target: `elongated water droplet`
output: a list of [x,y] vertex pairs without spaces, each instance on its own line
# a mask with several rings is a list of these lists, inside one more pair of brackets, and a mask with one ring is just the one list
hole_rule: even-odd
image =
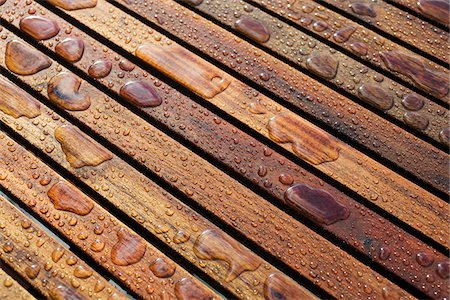
[[444,24],[450,24],[450,2],[447,0],[419,0],[417,3],[420,10],[425,15],[436,21],[440,22]]
[[333,79],[336,75],[339,63],[338,61],[328,54],[320,54],[312,57],[308,58],[307,62],[307,66],[310,71],[326,79]]
[[424,106],[425,100],[425,98],[417,94],[413,93],[414,94],[409,94],[403,98],[402,103],[403,106],[407,109],[411,111],[416,111],[420,110]]
[[378,109],[385,111],[390,109],[394,106],[394,101],[393,96],[386,91],[382,88],[374,84],[368,83],[361,86],[358,90],[358,94],[362,100]]
[[20,25],[21,30],[25,32],[37,40],[46,40],[51,38],[55,36],[59,33],[60,29],[58,25],[55,21],[39,16],[29,16],[20,20],[19,27]]
[[35,118],[41,114],[39,102],[32,97],[21,89],[6,79],[0,78],[0,111],[12,116],[12,117],[17,118],[24,116],[28,118]]
[[251,39],[257,42],[262,43],[267,42],[270,38],[270,33],[266,26],[260,21],[256,19],[249,16],[244,16],[240,18],[235,22],[235,28],[240,32]]
[[19,75],[32,75],[37,73],[51,66],[52,62],[48,57],[29,45],[19,41],[14,40],[7,43],[5,54],[5,62],[8,69],[15,73]]
[[126,100],[136,106],[141,107],[152,107],[159,106],[162,102],[161,98],[153,86],[148,83],[144,81],[139,80],[137,81],[131,81],[122,86],[120,90],[120,95]]
[[175,284],[175,292],[177,299],[182,300],[194,300],[192,299],[206,300],[215,299],[216,297],[212,292],[205,287],[200,285],[195,281],[189,278],[183,278]]
[[264,284],[264,295],[265,299],[270,300],[281,300],[296,299],[300,300],[317,299],[311,294],[307,290],[300,286],[291,279],[281,274],[277,273],[274,273],[269,275]]
[[50,3],[66,10],[76,10],[81,9],[92,8],[96,6],[97,4],[97,0],[46,0]]
[[60,210],[67,211],[80,215],[86,215],[90,213],[94,206],[91,199],[83,194],[73,186],[63,181],[60,181],[52,186],[47,193],[50,199],[54,205],[56,209]]
[[357,14],[364,16],[368,16],[373,18],[377,16],[376,12],[375,11],[370,4],[364,3],[352,3],[351,6],[352,11]]
[[336,42],[341,43],[346,42],[356,30],[356,27],[352,26],[348,26],[336,32],[333,36],[333,38]]

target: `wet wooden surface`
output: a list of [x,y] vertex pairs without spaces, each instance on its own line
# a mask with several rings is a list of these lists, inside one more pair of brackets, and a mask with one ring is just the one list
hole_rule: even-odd
[[394,0],[366,3],[343,0],[226,0],[162,0],[158,1],[124,0],[49,0],[1,0],[0,69],[0,298],[99,299],[329,299],[447,299],[449,294],[449,143],[449,86],[447,0],[418,1]]

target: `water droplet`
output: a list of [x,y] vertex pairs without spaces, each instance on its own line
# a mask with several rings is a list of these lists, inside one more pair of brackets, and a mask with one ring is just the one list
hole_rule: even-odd
[[95,7],[97,4],[97,0],[48,0],[50,3],[66,10],[75,10]]
[[[13,285],[14,281],[10,278],[9,277],[5,279],[3,283],[6,288],[9,288]],[[1,2],[0,4],[1,6]]]
[[52,300],[69,300],[67,299],[74,300],[85,300],[85,298],[78,293],[75,289],[71,288],[61,284],[56,287],[50,290],[49,294]]
[[356,30],[356,27],[352,26],[348,26],[336,32],[333,36],[333,38],[336,42],[341,43],[346,42]]
[[416,111],[420,110],[424,106],[425,100],[425,98],[417,94],[413,93],[405,96],[402,101],[402,105],[407,109],[412,111]]
[[301,158],[313,164],[320,164],[326,162],[334,161],[338,159],[340,150],[339,143],[335,138],[312,124],[294,114],[289,112],[280,114],[271,118],[268,124],[269,135],[271,139],[278,143],[292,143],[295,154]]
[[68,211],[80,215],[86,215],[90,213],[94,206],[91,199],[90,199],[74,187],[64,181],[60,181],[52,186],[47,193],[55,208],[59,210]]
[[429,266],[434,262],[434,258],[430,255],[422,252],[423,253],[418,253],[416,256],[416,260],[419,264],[420,265],[424,267],[428,267]]
[[222,92],[229,86],[230,81],[221,70],[177,44],[173,43],[165,46],[160,46],[148,44],[140,46],[136,51],[136,56],[148,63],[174,80],[185,86],[203,98],[210,99]]
[[80,168],[86,166],[97,166],[106,161],[110,160],[114,157],[110,152],[80,131],[79,129],[71,125],[62,125],[55,130],[55,137],[61,145],[62,149],[66,156],[67,160],[73,168]]
[[204,0],[179,0],[183,3],[190,4],[188,5],[196,6],[200,5],[203,1]]
[[328,79],[332,79],[336,76],[339,62],[330,55],[328,54],[319,54],[312,57],[308,58],[307,63],[307,68],[312,72],[318,75],[323,78]]
[[19,75],[32,75],[37,73],[51,66],[52,62],[48,57],[29,45],[19,41],[14,40],[7,43],[5,54],[5,63],[9,70]]
[[390,257],[391,253],[391,251],[388,247],[384,246],[380,248],[379,253],[379,258],[382,260],[386,260]]
[[134,264],[138,262],[142,259],[145,254],[146,250],[146,245],[143,239],[136,235],[129,232],[126,229],[122,228],[117,232],[118,241],[113,247],[111,251],[111,259],[114,264],[121,266],[126,266]]
[[403,118],[406,124],[416,129],[421,131],[425,130],[428,126],[429,125],[429,121],[427,117],[423,115],[419,112],[408,112],[403,115]]
[[5,253],[9,253],[13,251],[14,249],[14,244],[11,242],[9,241],[5,243],[2,248],[3,249]]
[[96,61],[95,61],[89,68],[88,72],[91,77],[96,78],[103,78],[109,75],[111,71],[112,67],[112,64],[110,60],[106,59],[101,59]]
[[447,145],[449,145],[450,143],[450,127],[447,127],[442,130],[441,130],[439,134],[439,139],[440,137],[441,142]]
[[294,179],[291,175],[287,174],[283,174],[285,173],[281,174],[280,173],[279,180],[280,182],[285,185],[291,185],[294,181]]
[[364,56],[367,55],[368,51],[368,45],[364,43],[360,42],[357,42],[350,44],[350,47],[352,51],[352,52],[360,56]]
[[378,15],[376,13],[375,11],[370,4],[364,3],[352,3],[351,6],[352,11],[357,14],[364,16],[368,16],[374,18]]
[[316,21],[313,25],[313,29],[318,32],[321,32],[328,28],[328,24],[326,22],[322,21]]
[[40,106],[39,102],[32,97],[21,89],[9,81],[3,78],[0,78],[0,111],[12,116],[12,117],[17,118],[24,116],[28,118],[35,118],[41,114],[40,110]]
[[25,270],[25,274],[31,279],[36,279],[39,274],[41,269],[39,265],[33,264],[31,265],[26,267]]
[[137,81],[131,81],[122,86],[120,90],[120,95],[126,100],[136,106],[143,107],[155,107],[161,105],[162,101],[159,95],[155,89],[148,83],[144,81],[139,80]]
[[256,19],[249,16],[243,16],[236,21],[234,27],[240,32],[249,38],[257,42],[262,43],[267,42],[270,38],[270,33],[266,26],[260,21]]
[[50,79],[48,86],[48,95],[51,101],[60,106],[68,110],[77,111],[85,110],[89,108],[91,103],[89,96],[79,93],[80,86],[82,82],[80,78],[71,73],[66,72],[62,72]]
[[184,243],[188,241],[190,237],[189,233],[185,232],[181,230],[176,233],[176,234],[173,238],[173,240],[175,244],[179,244]]
[[288,205],[300,213],[322,224],[329,225],[341,220],[349,218],[350,212],[347,207],[341,204],[328,192],[322,189],[316,189],[304,184],[295,184],[288,189],[285,193],[285,200]]
[[440,22],[444,24],[449,24],[450,16],[450,2],[447,0],[419,0],[417,3],[420,10],[425,15],[436,21]]
[[28,34],[37,40],[46,40],[51,38],[55,36],[59,33],[60,29],[58,25],[55,21],[43,17],[37,16],[29,16],[20,20],[20,24],[19,25],[21,30]]
[[92,242],[91,246],[91,250],[95,252],[101,252],[105,247],[105,242],[101,241],[103,240],[97,239],[93,242]]
[[227,262],[229,266],[228,272],[225,278],[225,282],[230,282],[239,276],[243,271],[253,271],[257,269],[262,262],[254,253],[245,248],[230,237],[223,234],[219,231],[215,230],[205,230],[197,238],[194,245],[194,252],[196,256],[202,259],[215,260],[221,260]]
[[358,89],[358,93],[359,97],[367,103],[371,105],[380,110],[386,111],[392,108],[394,104],[394,100],[392,95],[391,95],[386,91],[382,88],[374,84],[368,83],[363,85]]
[[280,274],[276,273],[271,273],[267,278],[264,284],[264,295],[265,299],[270,300],[277,300],[298,299],[300,300],[315,299],[315,297],[302,287],[289,278]]
[[214,299],[217,297],[212,292],[205,287],[200,285],[199,283],[189,278],[183,278],[175,284],[175,294],[178,300],[187,300],[198,299],[205,300],[210,299]]
[[65,252],[65,249],[61,247],[58,247],[54,249],[51,256],[53,261],[54,262],[56,263],[61,259]]
[[385,65],[391,70],[410,77],[414,82],[427,91],[441,97],[446,96],[449,90],[449,79],[446,74],[436,71],[427,68],[426,64],[421,57],[407,54],[401,51],[385,51],[379,53]]
[[68,61],[73,63],[78,61],[82,58],[84,51],[84,43],[81,39],[77,38],[67,38],[57,44],[55,48],[55,51],[61,56]]
[[446,279],[450,277],[450,262],[448,261],[444,261],[446,262],[441,262],[437,264],[436,271],[439,276],[444,279]]
[[122,70],[129,72],[133,70],[134,70],[135,66],[134,64],[133,64],[129,61],[125,59],[124,59],[120,61],[119,66]]
[[80,265],[76,267],[73,274],[74,274],[74,276],[78,278],[85,279],[91,277],[93,273],[92,270],[88,269],[82,265]]
[[160,278],[166,278],[170,277],[175,273],[176,269],[176,265],[169,261],[168,259],[164,258],[158,258],[150,264],[150,269],[154,275]]

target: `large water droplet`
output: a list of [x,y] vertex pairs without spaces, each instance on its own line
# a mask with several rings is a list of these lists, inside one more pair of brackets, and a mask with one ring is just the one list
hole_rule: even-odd
[[447,0],[419,0],[417,3],[419,8],[423,13],[425,15],[436,21],[440,22],[444,24],[450,24],[450,2]]
[[215,230],[205,230],[196,240],[194,246],[194,252],[199,258],[204,259],[213,260],[218,259],[227,262],[229,265],[229,269],[225,279],[226,282],[230,282],[239,276],[243,272],[256,270],[262,262],[261,259],[252,252],[245,248],[230,237],[223,234],[219,231]]
[[292,280],[281,274],[273,273],[268,276],[264,284],[264,295],[265,299],[270,300],[283,300],[296,299],[300,300],[317,299],[305,289],[297,284]]
[[176,265],[170,261],[166,258],[158,258],[150,264],[150,269],[154,275],[160,278],[166,278],[170,277],[175,273],[176,269]]
[[67,72],[62,72],[50,79],[48,83],[48,95],[51,101],[60,106],[68,110],[77,111],[85,110],[89,108],[91,103],[89,96],[79,93],[80,86],[82,82],[80,78],[71,73]]
[[143,239],[140,237],[127,231],[126,229],[122,228],[117,232],[118,241],[113,247],[111,251],[111,259],[114,264],[121,266],[126,266],[134,264],[138,262],[142,259],[145,254],[146,250],[146,245]]
[[25,268],[25,274],[31,279],[36,279],[39,274],[41,269],[39,265],[35,264],[31,264]]
[[393,96],[383,89],[375,84],[368,83],[363,85],[358,89],[358,93],[361,99],[378,109],[385,111],[390,109],[394,106],[394,101]]
[[28,118],[35,118],[41,114],[39,102],[32,97],[21,89],[4,78],[0,78],[0,111],[12,116],[12,117],[17,118],[24,116]]
[[280,114],[270,119],[268,126],[269,134],[271,139],[278,143],[292,143],[294,152],[301,158],[313,164],[319,164],[336,160],[338,159],[340,150],[339,143],[334,137],[296,115],[290,112]]
[[240,18],[235,22],[235,28],[240,32],[256,42],[263,43],[267,42],[270,38],[270,33],[266,26],[260,21],[256,19],[249,16],[244,16]]
[[326,79],[333,79],[336,75],[339,63],[338,61],[328,54],[319,54],[312,57],[308,58],[307,63],[307,68],[312,72]]
[[406,124],[418,130],[422,131],[426,129],[428,127],[429,123],[429,119],[425,116],[419,112],[408,112],[403,115],[403,118]]
[[152,85],[145,81],[139,80],[137,81],[131,81],[122,86],[120,90],[120,95],[126,100],[136,106],[143,107],[154,107],[160,105],[162,101],[159,95]]
[[75,10],[95,7],[97,4],[97,0],[46,0],[50,3],[54,5],[62,8],[66,10]]
[[5,54],[5,63],[9,70],[19,75],[32,75],[51,66],[52,62],[48,57],[29,45],[19,41],[14,40],[7,43]]
[[111,71],[112,67],[112,62],[108,59],[102,59],[95,61],[89,68],[88,72],[91,77],[96,78],[103,78],[109,75]]
[[217,297],[211,291],[200,285],[195,281],[189,278],[183,278],[175,284],[175,292],[177,299],[182,300],[190,300],[194,299],[205,300],[215,299]]
[[409,94],[403,98],[402,103],[403,106],[407,109],[411,111],[416,111],[420,110],[424,106],[425,100],[425,98],[417,94],[413,93],[411,94]]
[[336,32],[333,36],[333,38],[336,42],[341,43],[346,42],[356,30],[356,27],[354,26],[348,26]]
[[68,211],[80,215],[86,215],[90,213],[94,206],[91,199],[86,196],[77,189],[71,185],[63,181],[60,181],[52,186],[47,193],[55,208],[59,210]]
[[55,50],[58,54],[68,61],[73,63],[78,61],[82,58],[84,51],[84,43],[81,39],[77,38],[67,38],[62,41],[56,45]]
[[50,290],[49,294],[51,299],[54,300],[69,300],[67,299],[74,300],[85,300],[85,297],[84,297],[78,293],[75,289],[67,287],[66,285],[60,284],[58,286]]
[[97,166],[104,162],[113,158],[113,156],[110,152],[87,136],[77,128],[71,125],[62,125],[55,130],[55,137],[61,145],[62,149],[66,156],[66,158],[72,167],[79,168],[86,166]]
[[351,6],[352,11],[357,14],[364,16],[368,16],[373,18],[377,16],[376,12],[375,11],[370,4],[366,3],[352,3]]
[[37,16],[29,16],[20,20],[20,25],[21,30],[25,32],[37,40],[46,40],[52,38],[58,34],[60,29],[58,25],[55,21],[43,17]]

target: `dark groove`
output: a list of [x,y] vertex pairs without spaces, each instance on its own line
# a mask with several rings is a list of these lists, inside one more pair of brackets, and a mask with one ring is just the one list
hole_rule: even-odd
[[[302,280],[300,283],[317,294],[323,294],[321,290],[316,291],[313,284],[312,288],[309,283],[305,284],[305,278],[301,276],[297,273],[293,273],[291,268],[263,249],[259,245],[252,241],[247,239],[244,235],[232,227],[188,197],[181,191],[167,183],[161,178],[133,159],[116,146],[94,132],[88,127],[63,110],[50,104],[42,95],[38,94],[36,97],[74,124],[81,128],[92,137],[98,137],[102,143],[108,145],[109,149],[113,148],[115,153],[125,161],[162,187],[174,195],[183,202],[201,214],[208,217],[212,223],[230,233],[230,235],[238,237],[238,240],[256,253],[281,270],[288,274],[297,281]],[[344,242],[310,221],[306,220],[302,220],[303,224],[322,236],[327,236],[328,240],[342,249],[363,263],[367,265],[382,275],[388,273],[384,277],[397,279],[401,287],[410,293],[420,298],[425,296],[400,277],[385,268],[377,262],[375,262],[364,254],[355,250],[349,245]],[[276,206],[280,206],[279,201],[265,191],[258,187],[255,192],[260,194]],[[249,188],[254,189],[255,187],[250,180],[245,179],[243,184]],[[234,177],[243,177],[232,170],[226,167],[229,174]],[[297,214],[291,209],[283,207],[282,209],[292,216]],[[71,67],[79,73],[83,73],[77,69]],[[108,206],[112,205],[114,210],[114,205],[108,203]],[[137,108],[129,108],[134,111]],[[214,159],[208,155],[208,159]],[[119,214],[125,214],[121,211]],[[124,218],[130,218],[125,215]]]
[[391,0],[385,0],[383,1],[401,10],[403,10],[409,14],[410,14],[424,21],[429,23],[438,28],[448,33],[449,32],[449,28],[445,25],[438,22],[430,18],[425,15],[415,11],[412,9],[404,5]]
[[[259,9],[263,12],[286,23],[291,26],[300,31],[310,36],[323,43],[329,47],[337,50],[354,60],[358,62],[392,80],[401,84],[412,91],[423,96],[428,99],[440,106],[444,108],[448,109],[449,104],[448,104],[427,92],[422,90],[416,86],[397,75],[393,72],[388,71],[377,65],[369,62],[354,54],[343,46],[334,43],[311,30],[305,28],[286,17],[280,15],[261,5],[253,0],[243,0]],[[364,101],[359,100],[360,103],[365,104]],[[378,112],[380,114],[379,110],[374,110],[374,112]],[[421,133],[419,130],[418,132],[420,135]],[[305,73],[307,70],[305,68]]]
[[[358,143],[351,139],[346,135],[337,131],[330,125],[320,120],[313,118],[314,116],[302,110],[288,101],[283,99],[266,88],[261,86],[227,66],[211,58],[199,50],[168,32],[145,19],[124,6],[113,1],[112,4],[117,4],[116,6],[144,23],[153,29],[159,31],[185,48],[218,67],[259,92],[264,95],[282,104],[288,109],[294,112],[303,118],[320,127],[349,145],[409,180],[413,182],[442,199],[448,199],[448,195],[442,191],[421,179],[412,173],[395,164],[387,159],[379,156],[376,152]],[[262,139],[261,134],[256,132],[245,124],[206,101],[191,92],[184,86],[174,81],[156,69],[149,66],[143,61],[111,42],[89,28],[69,16],[64,17],[74,24],[100,42],[107,45],[113,50],[136,64],[139,64],[143,69],[148,70],[169,84],[201,105],[207,108],[228,122],[239,128],[245,128],[245,132],[251,132],[256,134],[257,139]],[[449,150],[445,148],[445,153]],[[296,157],[296,161],[301,160]]]
[[[39,299],[44,299],[45,297],[40,291],[28,282],[17,272],[11,267],[7,264],[1,259],[0,260],[0,269],[1,269],[12,278],[20,285],[31,294],[34,298]],[[1,286],[0,289],[4,288],[5,287]],[[1,285],[3,285],[3,282],[0,282]]]
[[412,51],[412,52],[422,56],[444,67],[449,68],[449,64],[442,60],[433,56],[422,50],[388,33],[372,24],[373,23],[369,21],[365,21],[342,9],[327,2],[328,1],[334,1],[332,0],[312,0],[315,2],[353,21],[365,27],[390,40],[394,41],[400,45]]
[[[230,26],[223,24],[218,20],[204,12],[194,8],[195,12],[202,16],[204,18],[218,26],[224,26],[232,33],[256,47],[262,50],[286,64],[295,69],[310,77],[334,91],[339,93],[361,106],[382,118],[383,118],[424,141],[445,152],[445,146],[423,133],[408,126],[403,122],[391,116],[386,114],[363,101],[353,94],[344,89],[339,87],[333,83],[330,82],[313,73],[302,66],[297,64],[289,59],[284,57],[273,50],[263,45],[253,41]],[[185,8],[191,9],[192,7],[185,3]],[[382,76],[386,76],[383,72]],[[429,95],[425,96],[429,98]]]
[[[144,228],[135,220],[120,210],[89,186],[74,175],[55,162],[52,158],[39,149],[6,125],[0,119],[0,125],[2,125],[2,131],[33,154],[54,171],[74,185],[93,200],[100,206],[136,233],[144,231],[149,234],[139,234],[140,237],[144,239],[191,274],[197,276],[203,280],[215,290],[229,299],[233,299],[234,295],[221,286],[198,267],[194,265],[154,235]],[[111,272],[106,269],[60,232],[53,229],[49,223],[38,214],[33,211],[24,203],[0,184],[0,189],[18,204],[19,206],[44,224],[47,224],[52,232],[71,247],[70,250],[87,263],[100,274],[104,277],[108,279],[112,278],[118,285],[135,298],[141,299],[142,298],[130,289]],[[109,277],[104,276],[105,272]]]
[[[37,213],[35,212],[16,196],[1,184],[0,185],[0,190],[5,194],[16,204],[25,211],[36,219],[42,224],[46,224],[47,225],[46,229],[50,231],[65,243],[70,246],[70,251],[74,253],[77,257],[84,261],[85,263],[106,280],[112,280],[118,285],[135,298],[139,299],[139,297],[126,287],[123,283],[119,281],[105,268],[99,264],[91,257],[84,252],[83,252],[82,248],[78,246],[71,241],[65,236],[61,233],[52,227],[49,222],[48,222]],[[13,132],[7,125],[1,128],[3,133],[4,133],[14,140],[16,140],[11,133]],[[26,146],[19,142],[23,146],[29,151],[30,151],[27,144]],[[44,160],[43,162],[48,165]],[[2,123],[0,120],[0,126]],[[24,139],[21,136],[20,139]]]

